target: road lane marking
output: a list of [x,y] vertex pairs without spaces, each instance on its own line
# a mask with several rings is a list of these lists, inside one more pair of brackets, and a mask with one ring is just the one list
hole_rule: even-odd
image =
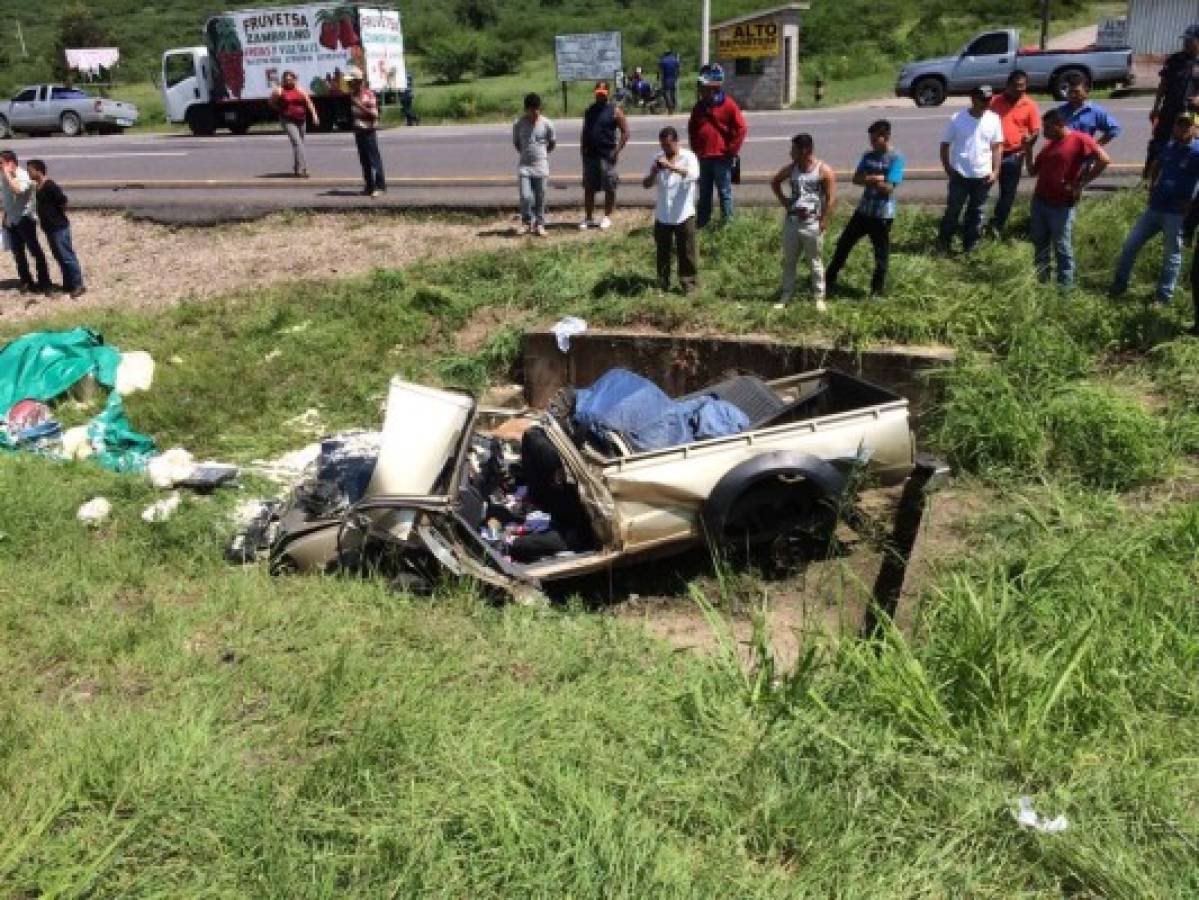
[[95,153],[69,154],[40,154],[41,158],[51,160],[81,160],[88,161],[100,159],[111,159],[153,157],[182,157],[190,155],[185,151],[131,151],[127,152]]

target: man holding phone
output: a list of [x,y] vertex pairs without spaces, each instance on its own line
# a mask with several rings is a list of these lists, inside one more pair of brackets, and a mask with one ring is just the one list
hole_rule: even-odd
[[670,288],[672,251],[677,256],[679,279],[684,294],[694,290],[697,284],[696,219],[696,195],[700,169],[699,161],[694,152],[681,148],[679,134],[674,127],[666,126],[659,133],[660,151],[655,157],[648,173],[642,182],[645,189],[657,186],[654,230],[658,284],[663,291]]

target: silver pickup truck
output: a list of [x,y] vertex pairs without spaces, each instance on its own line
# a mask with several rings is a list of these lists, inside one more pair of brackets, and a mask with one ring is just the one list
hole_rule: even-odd
[[1020,69],[1028,73],[1030,90],[1047,92],[1064,102],[1068,83],[1078,76],[1091,86],[1133,83],[1131,48],[1106,49],[1092,47],[1075,50],[1045,50],[1019,47],[1019,32],[1009,29],[982,33],[974,38],[956,55],[919,61],[905,65],[899,73],[895,87],[895,96],[912,98],[918,106],[937,106],[950,94],[963,95],[980,86],[987,86],[999,90],[1013,70]]
[[[339,453],[338,440],[326,440],[312,476],[296,488],[288,501],[270,511],[250,544],[269,554],[274,572],[330,572],[349,569],[385,572],[409,591],[446,573],[469,576],[520,599],[539,592],[542,585],[709,541],[731,552],[796,539],[826,541],[862,476],[882,485],[902,483],[914,472],[915,454],[906,399],[844,373],[821,369],[769,382],[739,375],[694,396],[722,398],[745,412],[750,425],[744,432],[646,451],[633,450],[617,432],[581,438],[562,411],[541,413],[482,412],[470,396],[393,380],[382,433],[361,467]],[[584,533],[578,543],[525,555],[518,544],[488,538],[494,515],[508,517],[494,502],[499,482],[519,494],[525,490],[558,528]]]
[[138,109],[131,103],[94,97],[77,88],[46,84],[23,87],[9,100],[0,102],[0,139],[8,138],[18,133],[41,134],[60,132],[68,136],[77,136],[89,132],[118,132],[135,124],[138,118]]

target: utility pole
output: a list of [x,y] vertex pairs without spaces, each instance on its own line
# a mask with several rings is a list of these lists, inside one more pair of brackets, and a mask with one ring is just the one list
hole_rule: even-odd
[[1041,24],[1040,47],[1043,51],[1047,48],[1050,17],[1050,0],[1041,0]]
[[23,38],[23,34],[20,21],[16,19],[16,28],[18,40],[21,47],[22,57],[25,58],[28,56],[26,46]]
[[709,61],[710,16],[710,0],[701,0],[702,7],[701,22],[701,41],[700,66],[706,65]]

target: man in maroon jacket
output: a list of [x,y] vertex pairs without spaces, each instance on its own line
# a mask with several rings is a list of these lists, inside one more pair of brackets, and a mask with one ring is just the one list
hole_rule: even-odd
[[700,87],[700,97],[692,111],[688,126],[690,146],[700,162],[699,196],[697,212],[697,227],[703,228],[711,218],[713,185],[718,191],[723,219],[727,220],[734,215],[732,188],[732,177],[734,162],[747,135],[747,126],[740,108],[724,91],[724,75],[720,66],[712,66],[704,76]]

